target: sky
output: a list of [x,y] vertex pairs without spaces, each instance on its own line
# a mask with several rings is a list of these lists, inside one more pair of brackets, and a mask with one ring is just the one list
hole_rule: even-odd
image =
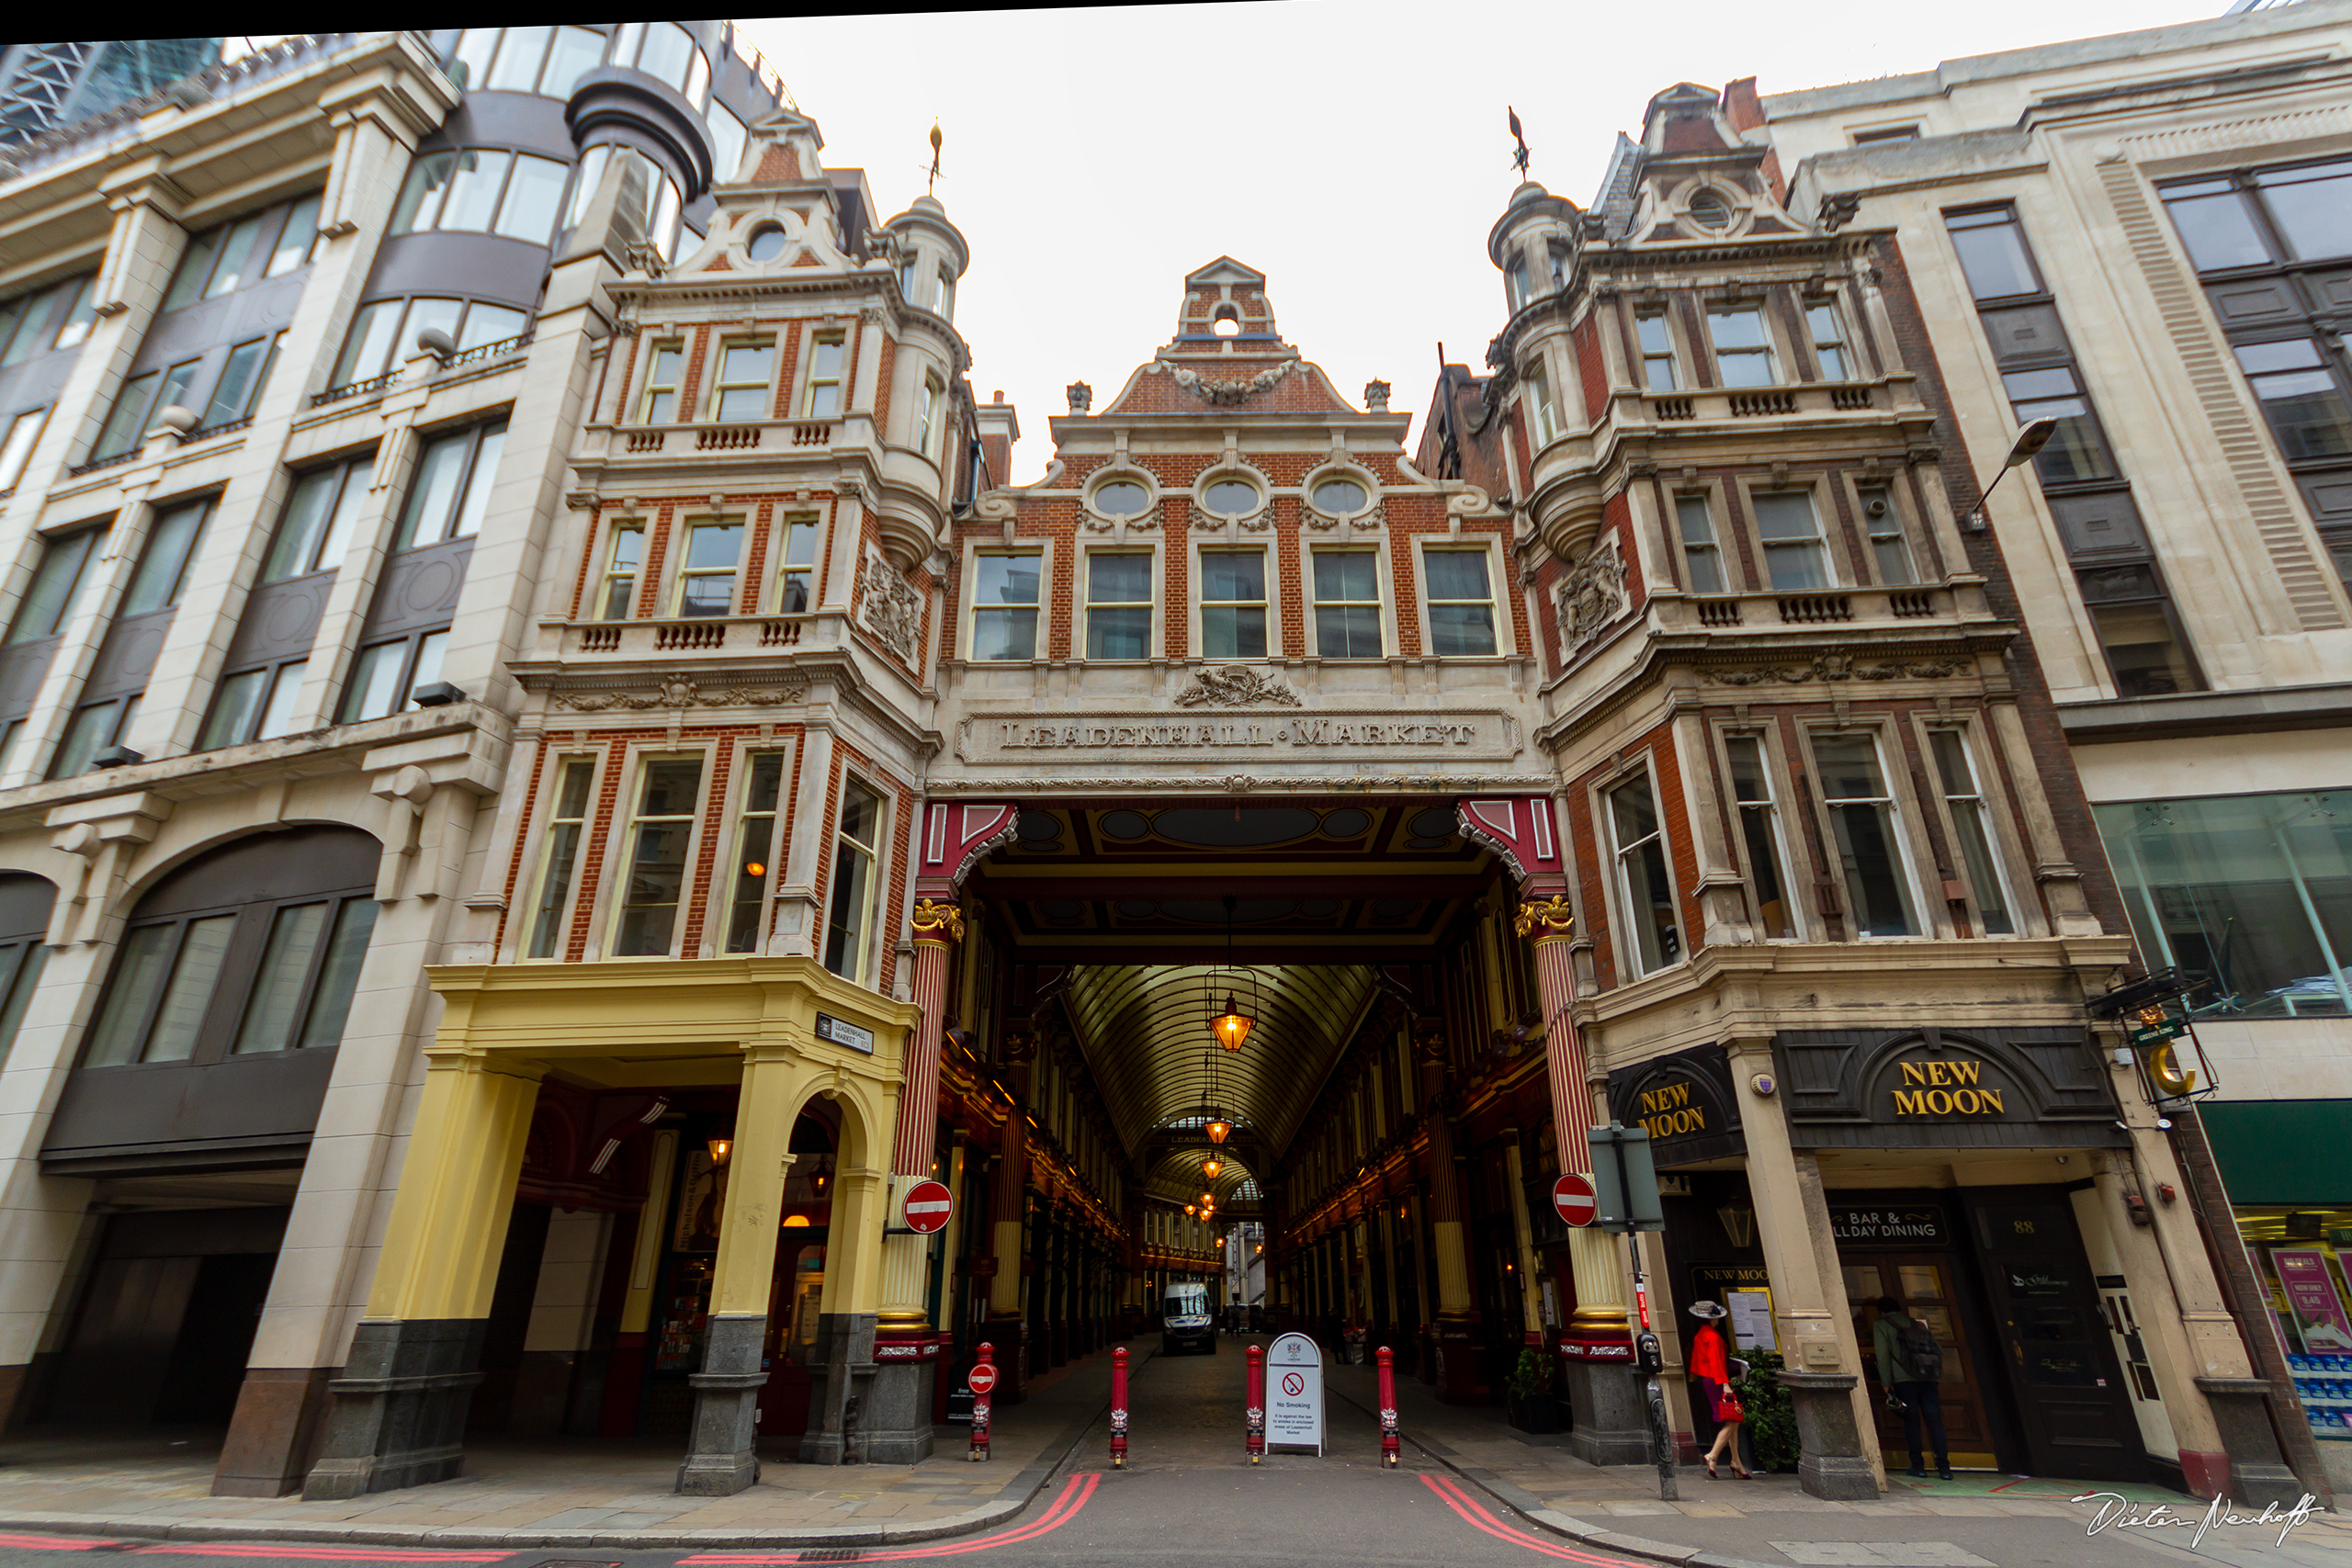
[[1486,237],[1517,184],[1505,109],[1516,107],[1532,151],[1532,176],[1582,207],[1590,203],[1619,130],[1637,136],[1647,98],[1681,80],[1709,85],[1753,74],[1764,95],[1933,68],[1941,60],[2216,17],[2226,0],[1973,0],[1961,6],[1816,0],[1798,7],[1703,0],[1608,6],[1458,0],[1268,0],[1254,4],[738,19],[823,134],[828,165],[863,167],[882,216],[899,213],[924,190],[934,119],[945,137],[937,197],[971,247],[956,319],[974,355],[970,380],[982,401],[1001,389],[1023,423],[1012,480],[1034,483],[1050,457],[1049,417],[1067,412],[1067,384],[1088,381],[1101,406],[1173,331],[1182,276],[1225,254],[1266,273],[1278,329],[1353,402],[1374,377],[1395,384],[1394,408],[1420,419],[1430,400],[1439,355],[1482,370],[1485,346],[1505,322],[1501,280],[1486,255]]

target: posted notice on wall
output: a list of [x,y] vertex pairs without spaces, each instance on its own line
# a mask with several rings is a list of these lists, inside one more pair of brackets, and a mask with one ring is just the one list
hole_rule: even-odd
[[1736,1289],[1725,1292],[1725,1304],[1736,1346],[1742,1349],[1778,1350],[1770,1292],[1768,1289]]

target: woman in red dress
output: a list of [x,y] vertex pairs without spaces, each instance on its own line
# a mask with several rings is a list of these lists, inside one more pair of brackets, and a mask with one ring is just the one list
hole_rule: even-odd
[[1724,1329],[1725,1307],[1711,1300],[1693,1303],[1689,1311],[1702,1322],[1691,1337],[1687,1369],[1709,1416],[1717,1424],[1712,1444],[1702,1460],[1711,1478],[1718,1478],[1716,1460],[1726,1459],[1736,1477],[1745,1480],[1751,1475],[1739,1462],[1737,1437],[1745,1415],[1736,1398],[1725,1401],[1733,1372]]

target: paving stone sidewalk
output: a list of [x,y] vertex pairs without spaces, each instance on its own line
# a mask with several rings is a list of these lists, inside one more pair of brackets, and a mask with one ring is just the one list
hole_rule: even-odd
[[[212,1497],[209,1493],[220,1433],[158,1428],[94,1437],[37,1427],[0,1439],[0,1528],[183,1540],[356,1541],[380,1545],[605,1547],[849,1546],[930,1539],[978,1530],[1010,1518],[1026,1505],[1109,1403],[1110,1348],[1036,1380],[1023,1405],[997,1407],[990,1462],[970,1463],[966,1428],[941,1427],[933,1457],[915,1465],[806,1466],[784,1458],[785,1443],[764,1451],[761,1481],[735,1497],[685,1498],[669,1490],[681,1455],[677,1439],[469,1439],[466,1473],[448,1482],[337,1502]],[[1150,1340],[1130,1347],[1138,1364],[1151,1355]]]
[[[1396,1380],[1402,1435],[1544,1528],[1595,1545],[1708,1568],[1741,1563],[1765,1568],[2018,1568],[2046,1563],[2075,1568],[2161,1568],[2162,1561],[2221,1562],[2234,1568],[2352,1568],[2352,1514],[2314,1514],[2278,1544],[2278,1530],[2230,1526],[2210,1531],[2190,1550],[2193,1529],[2108,1529],[2090,1535],[2094,1506],[2070,1501],[2084,1492],[2113,1493],[2146,1510],[2163,1503],[2176,1515],[2200,1516],[2204,1505],[2165,1488],[1963,1472],[1951,1483],[1890,1476],[1890,1490],[1877,1501],[1831,1502],[1807,1496],[1792,1474],[1711,1481],[1697,1465],[1679,1469],[1677,1502],[1660,1501],[1657,1471],[1648,1467],[1594,1467],[1569,1454],[1564,1438],[1521,1434],[1508,1426],[1501,1410],[1447,1406],[1416,1378]],[[1332,1366],[1327,1374],[1332,1393],[1372,1412],[1378,1408],[1376,1371],[1371,1367]]]

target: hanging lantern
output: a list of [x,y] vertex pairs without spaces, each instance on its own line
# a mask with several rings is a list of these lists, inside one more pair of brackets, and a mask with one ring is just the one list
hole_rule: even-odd
[[1196,1211],[1193,1205],[1189,1204],[1185,1206],[1184,1213],[1188,1218],[1194,1216]]
[[1205,1209],[1214,1207],[1215,1201],[1213,1192],[1204,1192],[1201,1198],[1201,1206]]
[[1232,1122],[1224,1117],[1221,1111],[1212,1111],[1205,1123],[1205,1130],[1212,1145],[1222,1145],[1234,1129]]
[[1229,994],[1225,1002],[1223,1011],[1212,1021],[1212,1028],[1220,1047],[1228,1053],[1240,1051],[1254,1024],[1254,1019],[1238,1011],[1234,995]]
[[1203,1164],[1202,1168],[1204,1176],[1214,1180],[1223,1168],[1223,1161],[1213,1153]]
[[723,1168],[729,1163],[733,1141],[731,1136],[712,1137],[707,1141],[707,1147],[712,1165],[716,1168]]

